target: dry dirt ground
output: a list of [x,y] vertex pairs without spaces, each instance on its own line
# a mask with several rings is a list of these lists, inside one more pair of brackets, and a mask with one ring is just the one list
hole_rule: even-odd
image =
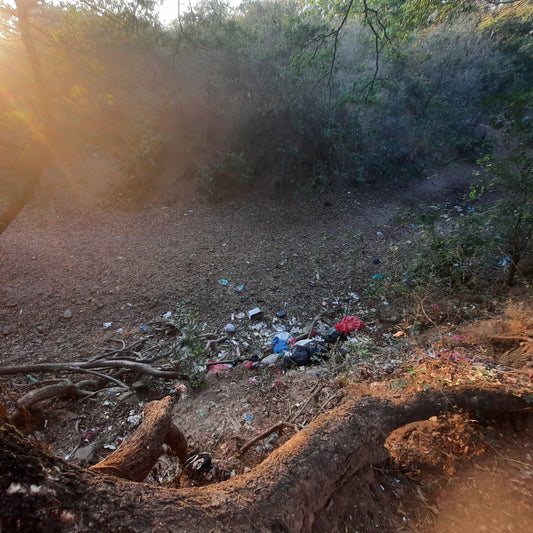
[[[264,356],[274,334],[282,328],[301,333],[320,312],[324,321],[314,325],[327,329],[346,314],[359,315],[369,327],[351,341],[349,354],[340,352],[318,365],[293,368],[236,366],[207,376],[201,367],[194,380],[159,380],[138,376],[134,393],[110,387],[86,399],[44,401],[33,428],[55,454],[90,465],[117,447],[136,428],[144,404],[170,393],[179,396],[174,419],[187,437],[191,454],[209,454],[216,466],[208,473],[185,474],[174,459],[162,457],[147,482],[177,486],[208,483],[247,471],[293,435],[291,429],[274,432],[242,454],[237,453],[245,443],[280,420],[304,425],[341,401],[346,393],[398,397],[423,385],[494,380],[522,391],[530,386],[531,354],[500,362],[500,355],[518,347],[480,344],[480,331],[455,329],[452,323],[420,339],[395,336],[409,322],[401,297],[378,288],[391,273],[398,257],[414,255],[419,229],[404,214],[420,202],[444,204],[453,212],[470,184],[472,168],[467,165],[441,171],[414,183],[397,182],[369,189],[335,191],[312,198],[295,195],[268,198],[259,190],[253,199],[208,203],[192,193],[139,207],[109,200],[109,183],[118,171],[107,157],[93,154],[67,168],[70,186],[59,193],[51,178],[44,181],[37,197],[0,237],[0,365],[79,361],[146,339],[142,349],[156,350],[172,341],[161,326],[164,314],[195,310],[188,323],[219,338],[229,322],[237,330],[203,357],[203,362]],[[354,497],[354,517],[346,517],[345,531],[529,531],[533,507],[533,457],[531,421],[500,422],[481,426],[460,413],[415,426],[390,437],[391,463],[378,468]],[[31,373],[1,378],[3,403],[11,407],[13,399],[54,378],[51,374]],[[474,312],[488,320],[481,332],[504,326],[490,317],[498,301]],[[424,314],[439,313],[447,302],[428,302]],[[257,306],[263,313],[257,321],[249,320],[246,313]],[[531,339],[531,324],[518,334],[519,339]]]

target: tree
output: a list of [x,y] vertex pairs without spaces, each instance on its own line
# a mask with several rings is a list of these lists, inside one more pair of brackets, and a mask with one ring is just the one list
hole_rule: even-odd
[[[109,85],[109,76],[102,82],[104,67],[100,58],[109,52],[110,41],[116,46],[120,43],[152,39],[161,30],[154,16],[155,2],[151,0],[95,2],[82,2],[77,6],[67,5],[57,6],[26,0],[17,0],[15,9],[3,3],[1,13],[6,22],[0,44],[5,50],[3,57],[5,64],[18,57],[20,61],[11,61],[16,68],[7,69],[3,80],[5,99],[1,101],[0,116],[0,150],[4,164],[2,169],[7,176],[0,185],[5,191],[4,203],[8,204],[0,216],[0,233],[5,230],[31,198],[39,183],[41,175],[46,168],[54,167],[60,187],[63,181],[62,164],[64,153],[73,147],[76,141],[93,142],[95,138],[102,137],[103,141],[117,145],[116,139],[108,139],[109,123],[118,124],[110,119],[113,96],[103,85]],[[146,145],[146,131],[138,136]],[[122,122],[125,132],[134,130]],[[21,57],[19,41],[26,57]],[[38,51],[36,43],[43,44]],[[131,114],[137,112],[132,105]],[[128,149],[133,145],[129,140]]]
[[497,157],[488,154],[480,161],[484,177],[482,181],[485,190],[496,194],[496,200],[485,209],[486,220],[493,247],[506,257],[507,267],[506,284],[512,284],[522,260],[530,252],[533,241],[533,129],[529,118],[533,110],[533,91],[529,90],[509,96],[503,114],[493,120],[503,144],[505,153]]
[[[37,102],[37,112],[40,116],[39,122],[42,128],[37,134],[36,145],[30,147],[26,146],[27,151],[24,155],[35,163],[25,167],[26,172],[19,172],[23,169],[15,169],[15,173],[25,182],[20,192],[11,200],[10,204],[0,217],[0,234],[6,229],[32,197],[46,163],[54,159],[54,151],[57,140],[56,130],[51,108],[51,100],[40,60],[31,31],[29,12],[34,5],[31,1],[23,0],[15,0],[16,7],[14,12],[6,11],[9,15],[14,15],[17,21],[17,26],[22,40],[33,79],[33,89]],[[38,121],[33,121],[35,125]]]

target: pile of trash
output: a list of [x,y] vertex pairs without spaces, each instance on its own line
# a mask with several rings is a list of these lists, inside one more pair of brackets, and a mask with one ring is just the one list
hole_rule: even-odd
[[310,327],[304,328],[301,321],[294,317],[289,319],[284,311],[277,313],[269,326],[264,320],[261,309],[255,308],[247,312],[231,316],[231,320],[224,328],[225,337],[216,356],[207,363],[207,374],[222,373],[242,361],[249,370],[262,366],[286,368],[319,363],[327,358],[332,349],[338,347],[351,333],[363,330],[366,326],[364,322],[355,316],[346,316],[333,325],[328,324],[321,314],[314,319]]

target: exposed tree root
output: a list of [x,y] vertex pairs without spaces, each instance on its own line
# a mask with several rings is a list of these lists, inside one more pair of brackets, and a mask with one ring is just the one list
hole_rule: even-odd
[[[0,368],[0,375],[10,375],[35,372],[79,372],[83,373],[87,370],[104,369],[126,369],[150,376],[167,379],[174,379],[182,377],[182,373],[172,370],[166,370],[155,367],[148,364],[136,361],[116,359],[101,359],[82,362],[56,363],[40,363],[29,365],[18,365],[8,366]],[[124,383],[120,385],[128,388]]]
[[36,389],[26,394],[17,400],[17,410],[9,418],[9,422],[19,427],[24,428],[31,424],[31,416],[29,412],[36,404],[42,401],[57,397],[71,397],[88,396],[90,392],[81,389],[71,382],[67,381],[68,382],[58,383]]
[[284,428],[289,428],[294,430],[298,430],[300,428],[296,425],[288,422],[280,421],[249,441],[238,451],[238,455],[242,455],[255,444],[260,441],[277,431],[282,432]]
[[158,458],[164,453],[162,444],[167,444],[183,464],[187,458],[187,444],[183,433],[172,422],[171,418],[173,401],[171,397],[167,397],[159,401],[149,403],[144,410],[144,420],[133,436],[128,439],[114,452],[96,465],[89,468],[93,471],[135,481],[142,481],[147,477]]
[[[12,427],[5,425],[0,429],[0,525],[5,530],[31,531],[35,530],[124,531],[319,531],[326,518],[337,521],[330,529],[340,528],[342,519],[349,514],[357,521],[357,493],[353,492],[363,472],[368,472],[369,465],[381,463],[388,455],[383,445],[390,432],[409,423],[460,408],[484,418],[528,407],[527,400],[502,390],[459,387],[442,390],[433,390],[417,394],[400,404],[377,398],[347,399],[344,404],[317,418],[250,472],[211,486],[178,489],[158,488],[102,475],[66,463],[28,444]],[[140,468],[132,463],[130,469]],[[142,453],[137,459],[144,461]],[[338,498],[339,494],[351,496]]]

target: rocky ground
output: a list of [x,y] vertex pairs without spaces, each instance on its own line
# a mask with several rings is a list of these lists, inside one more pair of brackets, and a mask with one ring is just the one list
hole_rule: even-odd
[[[163,457],[147,482],[177,486],[209,483],[250,469],[294,434],[291,429],[273,432],[241,455],[239,449],[258,434],[282,420],[302,426],[341,402],[347,393],[398,398],[421,387],[481,381],[505,385],[523,393],[529,389],[531,325],[524,309],[503,321],[494,312],[503,309],[504,299],[483,301],[464,310],[449,302],[421,302],[421,311],[436,328],[416,338],[409,336],[410,312],[404,305],[405,295],[383,288],[390,276],[401,278],[396,265],[416,252],[419,229],[406,213],[420,203],[439,203],[453,213],[472,179],[469,165],[436,173],[415,183],[390,183],[381,188],[337,191],[310,198],[296,195],[266,200],[258,190],[256,198],[212,204],[188,193],[180,199],[137,207],[111,201],[106,193],[113,173],[112,161],[90,155],[65,191],[58,192],[45,181],[38,196],[0,237],[0,365],[82,361],[116,350],[145,356],[164,352],[187,327],[190,339],[204,344],[189,351],[188,379],[166,380],[124,374],[123,380],[135,381],[134,392],[111,387],[80,400],[51,399],[36,416],[34,429],[57,455],[90,465],[111,451],[137,427],[145,403],[170,393],[179,397],[174,420],[185,433],[192,454],[209,454],[217,468],[196,477],[185,476],[174,459]],[[369,531],[393,524],[398,529],[425,531],[528,531],[533,486],[532,429],[528,420],[510,428],[508,420],[488,429],[467,421],[466,414],[459,414],[421,424],[391,438],[392,462],[376,473],[371,491],[384,492],[388,507],[369,494],[359,496],[368,509],[361,531]],[[311,326],[321,336],[346,314],[359,316],[368,326],[340,345],[320,364],[289,368],[282,365],[244,365],[271,352],[272,339],[282,331],[305,338]],[[12,408],[14,398],[56,378],[52,375],[32,372],[2,377],[2,402]],[[452,319],[469,314],[489,321],[467,329]],[[496,329],[502,337],[516,339],[509,345],[486,342]],[[262,315],[249,319],[248,312],[259,307]],[[346,531],[357,531],[357,524],[347,524]],[[208,340],[219,339],[203,352]],[[229,323],[236,331],[224,330]]]

